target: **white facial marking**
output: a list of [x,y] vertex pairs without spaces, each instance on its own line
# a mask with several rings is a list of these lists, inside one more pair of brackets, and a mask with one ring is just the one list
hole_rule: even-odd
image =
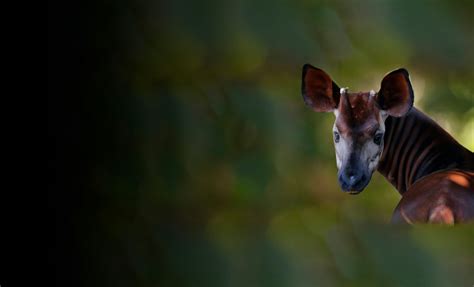
[[[336,159],[337,169],[341,169],[343,162],[345,162],[347,157],[350,153],[350,147],[352,143],[351,139],[347,139],[343,137],[340,135],[338,143],[334,142],[335,146],[336,155]],[[340,134],[335,124],[333,126],[333,133],[338,133]]]
[[[381,157],[383,150],[384,144],[383,137],[380,145],[374,144],[374,138],[372,137],[365,142],[360,151],[360,160],[367,164],[368,171],[371,175],[377,167]],[[335,147],[336,155],[336,160],[337,168],[340,170],[348,159],[349,156],[353,148],[353,139],[349,138],[344,138],[339,132],[334,122],[333,129],[333,133],[337,132],[340,134],[338,143],[334,143]],[[375,134],[385,134],[385,121],[388,116],[384,111],[380,111],[378,119],[379,128]],[[336,122],[338,117],[340,113],[336,108],[334,114],[336,118]],[[341,89],[341,92],[345,91],[345,89]],[[375,92],[371,91],[371,96],[373,92],[375,96]]]
[[[382,118],[382,122],[384,126],[384,130],[385,132],[385,127],[384,123],[388,116],[389,116],[387,112],[383,110],[382,111],[381,109],[380,114]],[[379,122],[380,124],[380,119]]]
[[[361,158],[368,160],[368,168],[371,173],[376,169],[383,151],[384,144],[383,138],[380,145],[375,144],[372,139],[365,143],[363,150]],[[386,117],[381,114],[378,118],[379,128],[376,134],[385,134],[385,121]]]

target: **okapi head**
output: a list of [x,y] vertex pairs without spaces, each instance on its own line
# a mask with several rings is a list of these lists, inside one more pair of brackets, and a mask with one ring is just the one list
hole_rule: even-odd
[[335,116],[335,122],[333,126],[333,131],[339,182],[343,191],[353,194],[358,194],[367,186],[373,173],[376,169],[382,155],[384,144],[385,122],[388,116],[403,117],[413,106],[414,96],[408,73],[406,69],[398,69],[387,74],[382,80],[380,90],[367,92],[351,93],[345,88],[339,88],[337,84],[333,82],[329,75],[322,70],[307,64],[303,66],[302,83],[302,93],[305,103],[317,112],[333,112]]

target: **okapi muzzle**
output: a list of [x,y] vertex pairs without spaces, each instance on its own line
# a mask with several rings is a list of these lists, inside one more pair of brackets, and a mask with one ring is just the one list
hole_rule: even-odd
[[349,95],[345,89],[340,89],[340,101],[338,107],[335,111],[336,119],[333,130],[337,166],[339,170],[338,175],[338,180],[343,191],[356,194],[362,191],[368,184],[380,158],[383,148],[383,141],[384,125],[382,115],[375,102],[373,93],[362,93]]
[[302,93],[305,103],[317,112],[333,112],[335,116],[333,128],[334,143],[338,170],[338,180],[342,190],[351,194],[358,194],[367,186],[374,171],[378,170],[396,187],[402,197],[392,217],[392,222],[429,222],[454,223],[474,220],[474,154],[461,145],[430,118],[413,107],[414,95],[408,72],[403,68],[390,72],[382,79],[379,91],[351,93],[345,88],[341,88],[322,70],[307,64],[303,66],[302,85]]

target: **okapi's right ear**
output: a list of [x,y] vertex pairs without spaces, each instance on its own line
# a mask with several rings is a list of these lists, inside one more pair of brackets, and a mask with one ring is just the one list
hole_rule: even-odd
[[412,108],[414,100],[414,93],[410,81],[408,72],[405,68],[401,68],[387,74],[382,81],[380,90],[377,95],[377,102],[380,108],[385,111],[390,115],[396,117],[402,117]]
[[334,111],[338,107],[340,96],[340,89],[331,79],[329,75],[322,70],[314,67],[309,64],[305,64],[303,67],[302,80],[302,93],[305,103],[317,112],[329,112]]

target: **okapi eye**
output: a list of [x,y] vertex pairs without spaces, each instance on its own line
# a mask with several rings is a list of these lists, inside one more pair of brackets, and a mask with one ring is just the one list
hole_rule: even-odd
[[339,133],[335,131],[334,134],[334,139],[335,143],[338,143],[340,141],[340,137]]
[[382,140],[383,134],[379,133],[381,134],[376,134],[374,138],[374,142],[376,145],[380,145]]

